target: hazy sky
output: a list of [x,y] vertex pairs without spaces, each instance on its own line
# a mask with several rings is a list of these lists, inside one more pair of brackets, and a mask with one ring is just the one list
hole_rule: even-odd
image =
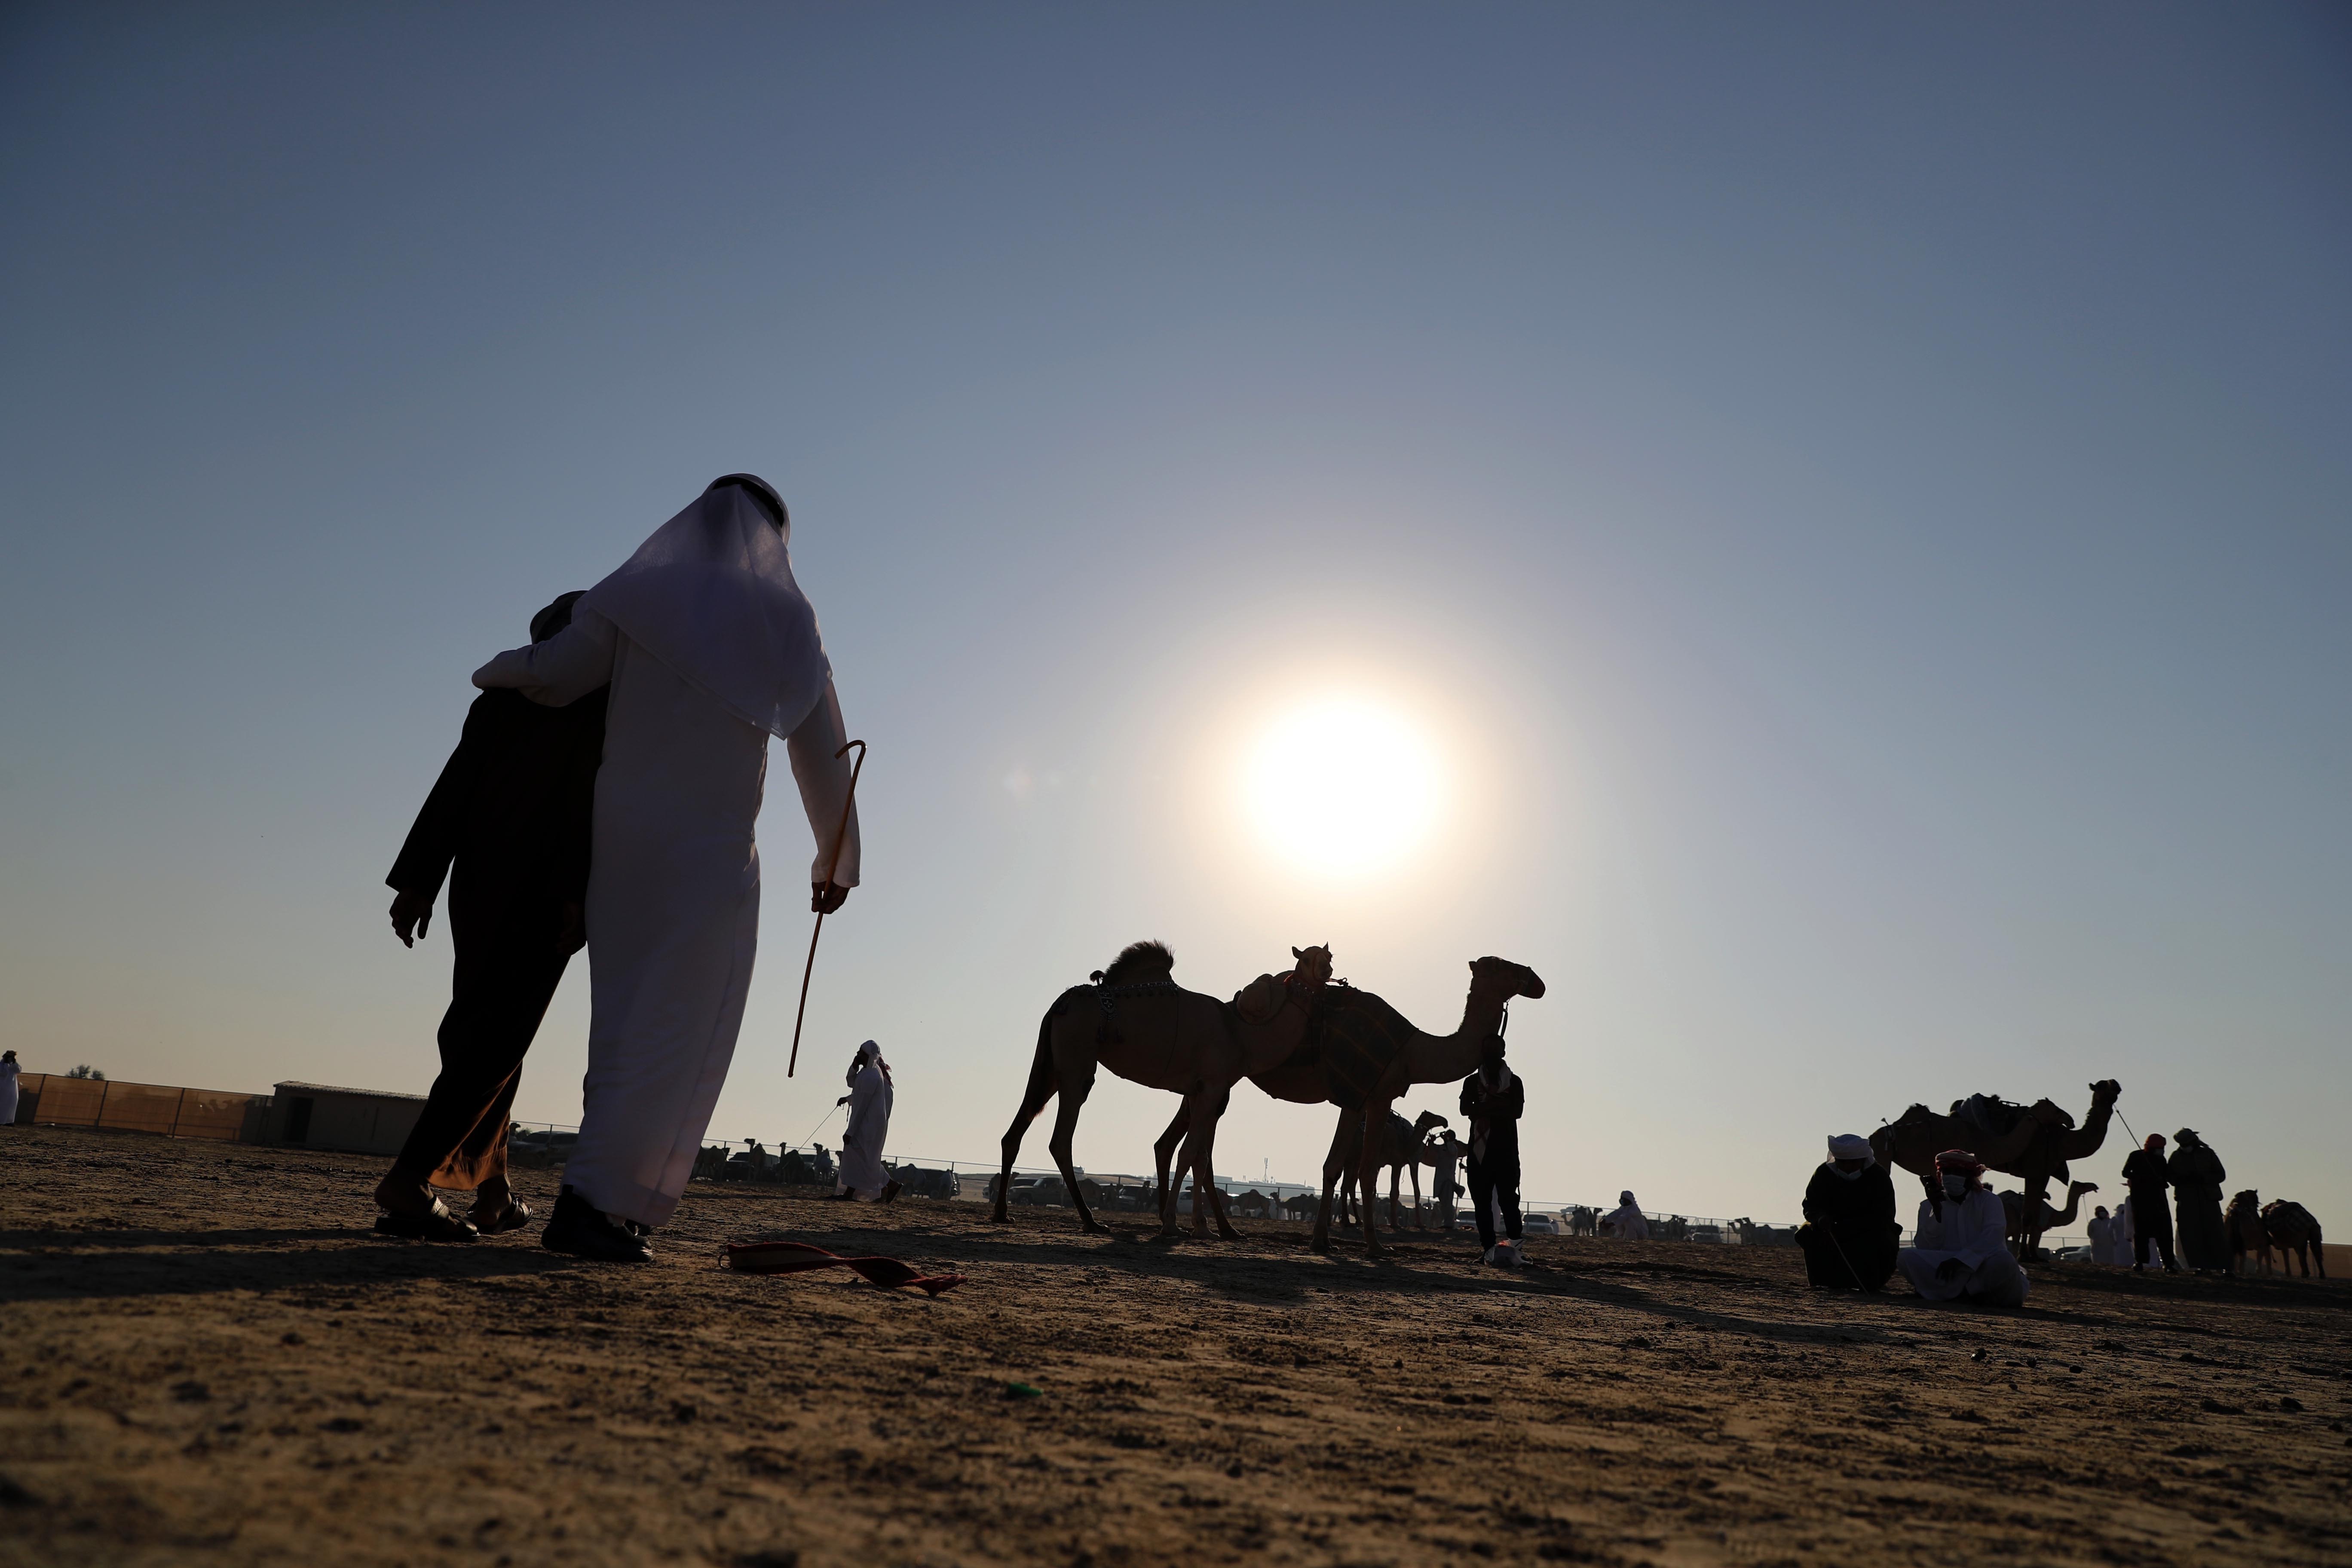
[[[2135,1130],[2201,1128],[2242,1185],[2345,1212],[2352,946],[2352,20],[2329,6],[16,6],[0,20],[0,1036],[37,1069],[257,1090],[284,1077],[422,1092],[448,976],[446,932],[406,952],[388,932],[383,877],[474,695],[466,678],[558,590],[589,585],[719,472],[755,469],[781,489],[866,770],[866,886],[826,929],[800,1078],[783,1072],[803,952],[808,836],[776,757],[761,971],[714,1135],[799,1141],[826,1114],[851,1047],[876,1036],[898,1067],[896,1151],[989,1160],[1016,1103],[1043,1008],[1135,937],[1166,938],[1191,985],[1224,994],[1309,941],[1429,1027],[1452,1028],[1475,955],[1529,963],[1551,989],[1513,1013],[1531,1195],[1788,1218],[1825,1136],[1979,1089],[2074,1106],[2113,1075]],[[1267,716],[1336,693],[1381,703],[1435,748],[1442,827],[1398,864],[1353,879],[1298,869],[1255,832],[1233,781]],[[1331,1122],[1241,1089],[1220,1143],[1221,1171],[1310,1179]],[[574,1121],[587,1009],[577,965],[527,1068],[519,1115]],[[1078,1134],[1082,1164],[1139,1171],[1172,1100],[1105,1078]],[[2090,1170],[2116,1192],[2121,1130]]]

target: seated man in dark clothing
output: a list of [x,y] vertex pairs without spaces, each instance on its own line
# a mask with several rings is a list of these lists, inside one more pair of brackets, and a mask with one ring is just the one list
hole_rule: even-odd
[[1901,1228],[1895,1220],[1895,1198],[1887,1169],[1876,1163],[1866,1138],[1849,1134],[1828,1139],[1829,1159],[1815,1171],[1801,1205],[1806,1223],[1796,1235],[1806,1258],[1810,1285],[1822,1288],[1879,1291],[1895,1270]]
[[[428,797],[386,882],[396,890],[390,919],[404,945],[425,934],[444,878],[450,877],[450,929],[456,948],[451,1002],[437,1032],[441,1068],[418,1121],[375,1193],[381,1231],[405,1237],[454,1241],[521,1226],[530,1211],[511,1195],[507,1175],[509,1122],[521,1063],[572,954],[582,948],[595,777],[602,756],[606,691],[601,689],[562,709],[540,706],[512,689],[485,691],[471,704],[460,741]],[[569,624],[577,592],[564,595],[532,619],[532,640],[544,641]],[[435,1185],[477,1193],[468,1220],[454,1218],[430,1189]]]

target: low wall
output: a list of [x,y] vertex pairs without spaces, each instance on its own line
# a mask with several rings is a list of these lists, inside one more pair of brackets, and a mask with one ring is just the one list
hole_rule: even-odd
[[20,1079],[16,1122],[149,1132],[160,1135],[257,1142],[270,1096],[77,1078],[53,1074],[25,1074]]

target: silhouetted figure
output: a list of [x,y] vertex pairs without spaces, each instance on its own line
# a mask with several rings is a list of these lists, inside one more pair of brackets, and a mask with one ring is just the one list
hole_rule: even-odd
[[[1485,1043],[1482,1064],[1462,1085],[1459,1108],[1469,1125],[1468,1182],[1482,1251],[1487,1262],[1514,1262],[1523,1228],[1519,1192],[1521,1174],[1517,1129],[1524,1109],[1524,1084],[1505,1064],[1506,1042],[1498,1033]],[[1511,1254],[1497,1251],[1494,1213],[1499,1205]]]
[[646,1233],[673,1215],[730,1067],[756,959],[762,867],[753,829],[766,787],[771,737],[782,737],[815,842],[811,907],[836,910],[858,879],[858,834],[842,715],[814,613],[791,572],[786,509],[763,479],[726,475],[648,537],[628,561],[586,593],[567,629],[543,643],[499,654],[473,675],[481,689],[515,688],[533,701],[558,707],[609,681],[605,750],[594,799],[594,866],[587,898],[592,963],[592,1012],[581,1128],[542,1245],[604,1261],[650,1260]]
[[2222,1211],[2222,1189],[2227,1173],[2220,1159],[2193,1129],[2181,1129],[2176,1133],[2177,1148],[2165,1163],[2174,1194],[2179,1250],[2183,1266],[2199,1272],[2230,1273],[2231,1260]]
[[[452,1241],[518,1227],[529,1217],[528,1206],[513,1200],[508,1180],[509,1119],[522,1061],[571,956],[582,947],[595,777],[603,747],[605,692],[601,687],[562,708],[541,707],[511,691],[485,691],[470,706],[464,730],[385,880],[398,893],[390,910],[393,927],[405,945],[425,934],[445,878],[449,880],[449,929],[455,946],[452,999],[437,1035],[442,1065],[423,1112],[374,1196],[386,1212],[377,1228],[399,1235]],[[577,592],[562,595],[532,618],[534,642],[567,626]],[[449,1216],[430,1185],[476,1192],[470,1223]]]
[[2161,1133],[2149,1133],[2140,1150],[2128,1156],[2121,1171],[2128,1190],[2134,1237],[2132,1265],[2134,1272],[2143,1271],[2147,1249],[2155,1246],[2168,1272],[2181,1272],[2174,1251],[2172,1217],[2167,1194],[2170,1180],[2163,1152],[2167,1142]]
[[1829,1159],[1815,1170],[1805,1194],[1801,1210],[1807,1222],[1798,1232],[1798,1241],[1806,1257],[1809,1282],[1815,1287],[1879,1291],[1895,1270],[1901,1229],[1895,1219],[1896,1201],[1889,1172],[1875,1160],[1866,1138],[1849,1134],[1828,1139]]

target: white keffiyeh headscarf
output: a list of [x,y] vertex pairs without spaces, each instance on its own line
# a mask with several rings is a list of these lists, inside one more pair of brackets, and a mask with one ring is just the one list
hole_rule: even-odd
[[740,721],[788,737],[822,699],[831,674],[814,609],[796,584],[789,559],[789,515],[772,489],[753,475],[724,476],[646,539],[628,561],[589,590],[578,607],[599,613],[686,682],[708,694]]

